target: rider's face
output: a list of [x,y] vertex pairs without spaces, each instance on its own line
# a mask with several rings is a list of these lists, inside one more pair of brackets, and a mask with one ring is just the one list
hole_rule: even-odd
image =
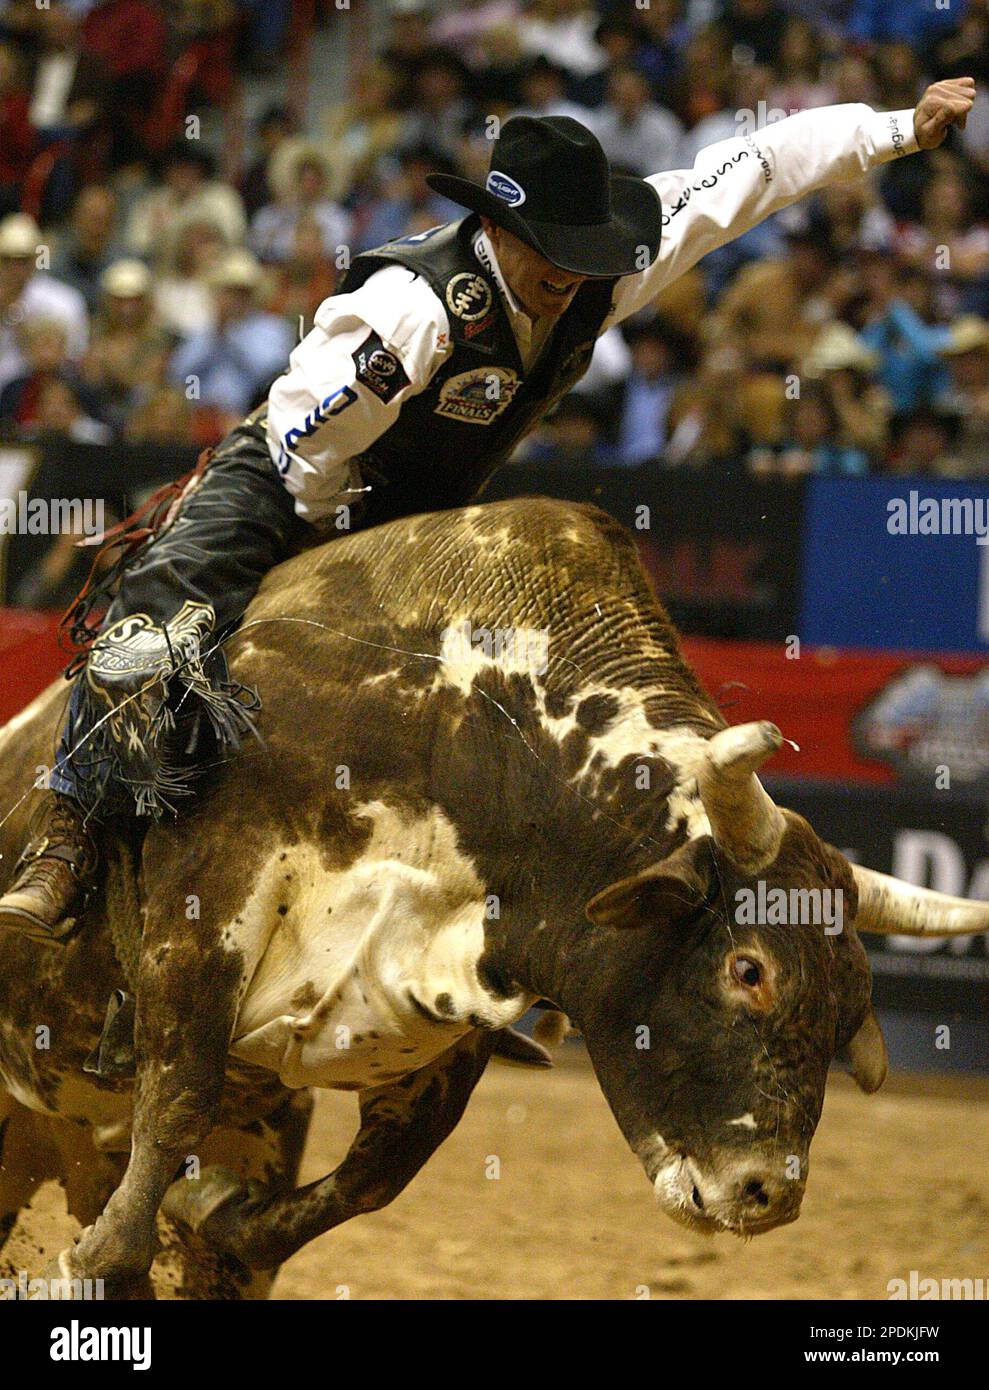
[[491,223],[489,219],[482,217],[482,222],[494,248],[500,268],[510,290],[530,317],[559,318],[570,305],[578,288],[588,277],[563,270],[555,266],[537,251],[506,230]]

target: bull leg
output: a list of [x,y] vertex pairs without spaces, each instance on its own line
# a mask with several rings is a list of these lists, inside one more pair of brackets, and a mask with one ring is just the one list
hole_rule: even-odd
[[[138,983],[135,1035],[137,1062],[131,1153],[123,1179],[94,1224],[83,1231],[75,1247],[59,1256],[58,1270],[65,1277],[103,1279],[108,1297],[147,1292],[147,1277],[156,1249],[156,1216],[162,1198],[183,1160],[198,1153],[216,1120],[223,1091],[225,1060],[235,1017],[241,960],[222,946],[220,930],[200,921],[187,922],[172,893],[158,892],[145,929]],[[180,884],[174,893],[186,892]]]
[[[313,1105],[310,1091],[291,1092],[272,1114],[242,1127],[219,1125],[202,1147],[202,1163],[223,1166],[223,1170],[242,1181],[290,1190],[296,1184]],[[176,1298],[201,1300],[267,1299],[278,1270],[247,1269],[238,1258],[217,1249],[184,1226],[165,1224],[165,1250],[155,1264],[156,1277],[173,1286]],[[183,1176],[172,1186],[197,1189],[200,1184]],[[162,1213],[168,1212],[167,1194]]]
[[362,1092],[360,1128],[346,1157],[330,1175],[303,1188],[272,1195],[254,1185],[246,1190],[220,1173],[204,1174],[204,1190],[199,1201],[190,1184],[176,1184],[167,1197],[165,1211],[199,1231],[211,1243],[236,1255],[248,1267],[271,1270],[311,1240],[351,1218],[384,1207],[401,1192],[457,1124],[496,1044],[492,1034],[475,1030],[432,1063],[392,1084]]

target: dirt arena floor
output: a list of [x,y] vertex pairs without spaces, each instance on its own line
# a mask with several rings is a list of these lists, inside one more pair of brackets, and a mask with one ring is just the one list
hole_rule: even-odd
[[[989,1278],[989,1080],[894,1077],[876,1097],[862,1097],[845,1076],[833,1076],[812,1156],[812,1171],[800,1221],[745,1244],[729,1237],[705,1238],[678,1228],[657,1210],[642,1169],[627,1150],[579,1047],[567,1045],[554,1071],[532,1071],[492,1063],[458,1128],[403,1196],[383,1212],[357,1219],[310,1244],[282,1269],[273,1296],[285,1299],[627,1299],[647,1296],[660,1299],[884,1299],[892,1277]],[[319,1098],[302,1177],[307,1182],[331,1168],[346,1148],[356,1115],[354,1097],[324,1093]],[[24,1247],[56,1249],[74,1232],[59,1191],[49,1184],[21,1224]],[[489,1177],[493,1159],[499,1160],[500,1177]]]

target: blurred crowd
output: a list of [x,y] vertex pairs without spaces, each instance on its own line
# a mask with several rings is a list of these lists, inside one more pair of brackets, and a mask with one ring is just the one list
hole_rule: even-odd
[[[190,137],[189,113],[228,111],[243,80],[262,87],[283,69],[292,39],[292,0],[50,0],[0,0],[0,438],[30,439],[53,434],[94,442],[212,444],[258,402],[354,253],[463,215],[426,186],[427,174],[445,169],[483,180],[490,152],[491,116],[570,114],[596,131],[615,169],[644,175],[692,164],[699,149],[797,111],[852,100],[891,110],[913,106],[932,79],[974,75],[981,91],[967,126],[936,152],[896,163],[788,209],[703,261],[639,315],[600,341],[588,376],[523,447],[522,456],[561,466],[692,467],[714,464],[766,474],[901,474],[957,477],[989,474],[989,113],[989,0],[506,0],[385,0],[377,46],[356,63],[349,92],[304,130],[288,105],[270,101],[252,127],[241,168],[232,168],[224,144]],[[344,42],[353,10],[326,0],[314,15]]]

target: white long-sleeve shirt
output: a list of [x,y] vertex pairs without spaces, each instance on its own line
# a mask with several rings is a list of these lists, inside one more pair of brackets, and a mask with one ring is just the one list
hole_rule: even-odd
[[[269,396],[267,435],[272,454],[301,517],[314,523],[330,515],[341,502],[353,501],[360,481],[351,462],[396,422],[405,400],[423,391],[453,350],[446,308],[425,280],[403,266],[391,265],[375,272],[355,292],[328,297],[316,311],[314,328],[293,350],[288,371],[274,383]],[[835,181],[858,176],[883,163],[917,150],[912,110],[878,113],[862,103],[804,111],[753,133],[718,142],[701,150],[692,168],[658,173],[648,178],[662,200],[663,228],[659,254],[649,267],[617,281],[612,310],[600,328],[601,334],[651,302],[660,292],[709,253],[796,200]],[[503,281],[489,240],[480,232],[474,250],[497,284],[526,367],[535,359],[553,326],[552,321],[532,321],[521,309]],[[377,392],[359,380],[355,355],[372,332],[399,361],[406,377],[398,391]]]

